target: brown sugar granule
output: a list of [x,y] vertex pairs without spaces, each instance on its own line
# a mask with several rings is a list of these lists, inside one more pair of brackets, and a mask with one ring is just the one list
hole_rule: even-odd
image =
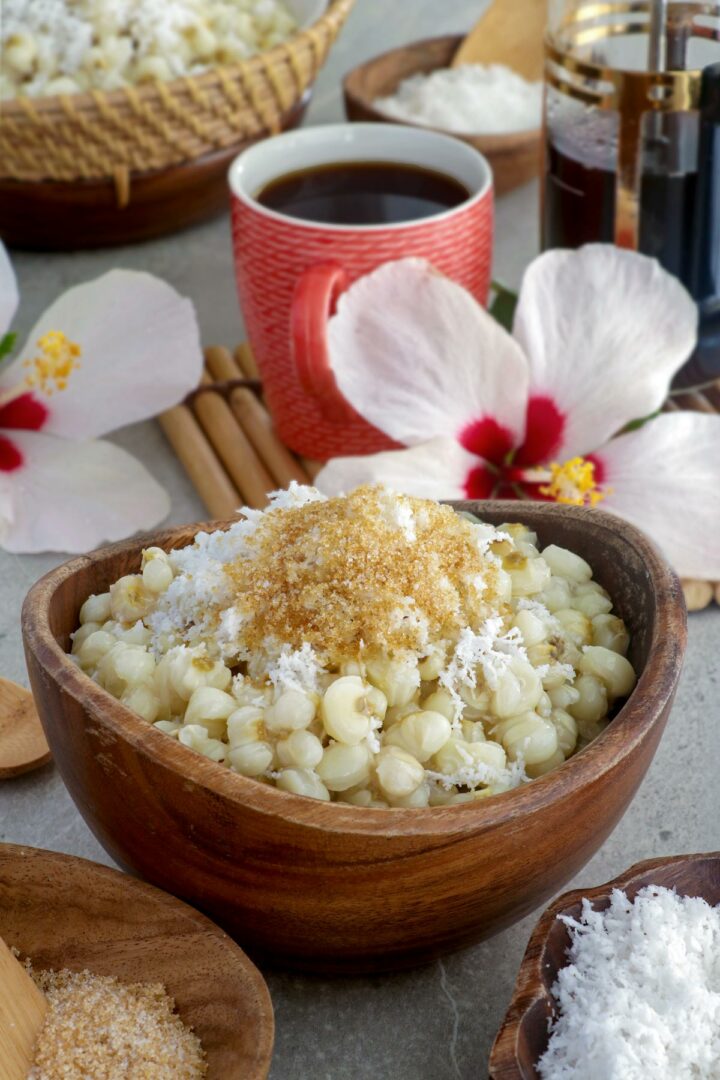
[[50,1007],[36,1043],[34,1063],[27,1080],[198,1080],[206,1075],[207,1067],[199,1040],[174,1011],[174,1002],[161,984],[124,984],[114,977],[95,975],[87,971],[75,973],[68,970],[35,972],[27,965],[36,983],[46,995]]
[[478,540],[476,527],[451,509],[428,500],[398,496],[381,488],[364,486],[345,496],[267,513],[248,542],[253,556],[239,558],[228,566],[237,608],[242,616],[241,640],[245,649],[265,651],[271,641],[297,648],[310,643],[323,663],[330,666],[376,649],[390,655],[408,649],[421,650],[426,643],[455,638],[465,626],[477,626],[499,607],[496,594],[497,567]]

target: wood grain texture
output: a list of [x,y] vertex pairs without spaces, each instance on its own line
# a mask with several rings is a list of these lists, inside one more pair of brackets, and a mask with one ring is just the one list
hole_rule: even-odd
[[[116,183],[111,179],[99,181],[40,181],[0,180],[0,236],[7,246],[35,250],[71,251],[141,242],[179,231],[226,211],[229,206],[227,172],[230,164],[239,153],[260,140],[265,134],[183,164],[152,172],[130,174],[128,193],[120,198]],[[310,99],[309,95],[283,119],[281,130],[287,130],[300,124]]]
[[494,0],[459,46],[452,59],[452,67],[470,63],[504,63],[530,81],[542,81],[544,76],[544,40],[547,23],[548,0],[515,0],[510,4],[505,0]]
[[229,937],[200,914],[171,897],[114,870],[75,857],[13,845],[0,845],[0,935],[38,968],[88,970],[101,975],[112,975],[128,982],[162,982],[175,1001],[181,1018],[195,1030],[208,1056],[208,1080],[265,1080],[269,1070],[274,1034],[273,1012],[267,988],[259,972]]
[[536,1064],[548,1046],[547,1021],[555,1012],[551,991],[559,969],[565,965],[570,938],[567,926],[556,918],[561,914],[579,918],[584,898],[590,899],[595,910],[604,910],[609,906],[612,889],[622,889],[632,900],[640,889],[648,885],[657,885],[676,890],[681,896],[700,896],[713,906],[720,904],[720,852],[664,858],[638,863],[618,878],[592,889],[572,891],[561,896],[544,912],[531,937],[518,976],[510,1007],[492,1049],[489,1066],[490,1080],[537,1080]]
[[[431,72],[449,65],[462,39],[459,35],[450,35],[421,41],[389,51],[353,69],[346,77],[343,84],[346,114],[349,120],[399,123],[373,107],[376,97],[393,94],[402,80],[414,74]],[[477,149],[485,156],[492,167],[496,194],[504,194],[530,181],[539,173],[541,158],[541,129],[531,131],[496,135],[458,135],[462,140]]]
[[194,525],[118,544],[67,562],[38,581],[25,600],[22,623],[27,662],[38,707],[57,766],[84,819],[115,860],[207,911],[252,952],[285,967],[330,971],[398,970],[474,942],[517,921],[552,895],[583,866],[611,832],[632,799],[660,740],[677,684],[686,638],[685,608],[679,582],[648,541],[630,525],[604,512],[552,504],[459,503],[492,523],[521,519],[537,530],[542,544],[557,542],[587,558],[632,632],[631,658],[640,676],[636,690],[603,734],[592,745],[549,776],[482,803],[423,810],[374,810],[305,799],[230,773],[154,729],[82,674],[65,653],[82,601],[138,567],[141,549],[151,542],[167,549],[189,543],[200,526]]
[[25,969],[0,936],[0,1080],[25,1080],[33,1062],[33,1049],[47,1011],[47,1001]]
[[51,753],[31,693],[16,683],[0,677],[0,779],[8,779],[40,767],[51,760]]

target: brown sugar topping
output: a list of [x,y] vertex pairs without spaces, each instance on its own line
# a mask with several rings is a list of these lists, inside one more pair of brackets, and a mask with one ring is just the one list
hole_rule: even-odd
[[473,525],[450,508],[427,500],[398,496],[377,487],[364,486],[347,496],[266,513],[248,543],[253,550],[251,557],[238,558],[226,568],[232,580],[236,606],[243,617],[241,633],[243,648],[265,650],[270,641],[297,649],[308,642],[314,649],[325,666],[358,656],[364,650],[380,649],[391,655],[409,649],[421,651],[430,642],[456,638],[462,627],[476,626],[499,609],[496,597],[497,566],[485,552]]

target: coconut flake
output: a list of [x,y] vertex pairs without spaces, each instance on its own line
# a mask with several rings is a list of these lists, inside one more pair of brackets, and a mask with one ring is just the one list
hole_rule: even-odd
[[720,1080],[720,906],[712,908],[700,897],[681,897],[673,890],[651,885],[640,890],[633,903],[623,891],[613,890],[608,909],[596,912],[589,901],[584,899],[580,919],[560,916],[569,928],[571,941],[567,965],[560,970],[552,991],[559,1013],[551,1022],[549,1047],[537,1065],[541,1080],[618,1080]]

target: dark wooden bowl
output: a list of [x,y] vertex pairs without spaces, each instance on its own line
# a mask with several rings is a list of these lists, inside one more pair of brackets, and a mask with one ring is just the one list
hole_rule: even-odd
[[[456,34],[421,41],[389,51],[353,69],[345,78],[343,84],[346,114],[351,121],[370,121],[392,123],[406,123],[395,119],[375,108],[374,101],[379,97],[393,94],[401,81],[409,76],[448,67],[463,38]],[[534,179],[539,174],[541,158],[541,127],[534,130],[497,135],[479,135],[445,132],[461,139],[480,151],[488,160],[493,170],[496,194],[503,194]]]
[[208,1080],[266,1080],[273,1048],[274,1025],[271,1001],[263,977],[230,938],[206,918],[174,898],[111,869],[72,856],[4,843],[0,848],[0,937],[32,960],[36,969],[68,969],[115,976],[126,982],[162,982],[175,1001],[180,1016],[198,1035],[208,1056]]
[[667,719],[680,671],[686,636],[684,600],[677,579],[644,536],[629,524],[602,512],[542,503],[456,503],[479,512],[491,523],[522,519],[539,532],[541,542],[565,545],[589,560],[632,632],[631,658],[640,676],[636,690],[605,732],[593,744],[550,775],[490,800],[447,808],[376,810],[304,799],[231,773],[165,736],[123,706],[78,669],[65,652],[83,600],[138,567],[141,549],[151,543],[167,549],[190,542],[201,526],[195,525],[121,543],[66,563],[38,581],[25,600],[22,622],[28,668],[37,705],[55,761],[83,817],[115,860],[211,914],[253,953],[285,966],[328,971],[392,970],[414,965],[492,934],[536,909],[584,865],[617,824],[650,764]]
[[521,966],[509,1010],[493,1045],[489,1064],[490,1080],[537,1080],[536,1064],[549,1045],[548,1021],[555,1013],[551,990],[560,969],[565,966],[570,937],[567,926],[556,918],[561,914],[577,918],[581,913],[583,897],[590,900],[595,911],[609,907],[612,889],[621,889],[632,899],[644,886],[653,885],[674,889],[682,896],[700,896],[713,906],[720,904],[720,852],[664,858],[638,863],[616,879],[592,889],[569,892],[559,897],[544,913],[532,935]]
[[[97,181],[27,181],[0,179],[0,237],[7,246],[30,250],[56,250],[65,251],[121,245],[145,241],[182,230],[226,211],[230,207],[227,174],[230,165],[238,154],[268,134],[166,169],[130,175],[126,202],[111,178]],[[309,91],[300,103],[284,117],[281,130],[289,130],[301,122],[310,100]]]

